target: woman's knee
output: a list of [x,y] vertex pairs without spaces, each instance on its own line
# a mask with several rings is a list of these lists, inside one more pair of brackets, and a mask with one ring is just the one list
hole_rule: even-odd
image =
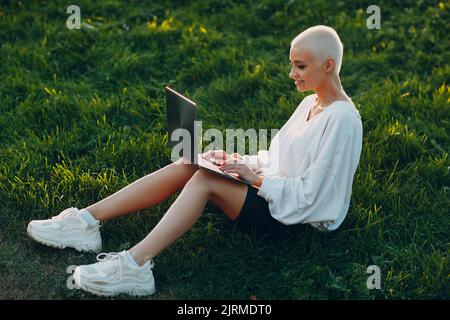
[[195,173],[192,178],[195,178],[197,180],[209,180],[211,177],[211,173],[205,169],[201,168],[199,168]]
[[196,171],[191,178],[190,181],[196,185],[199,186],[203,187],[208,190],[212,187],[210,182],[214,179],[214,174],[205,169],[200,168],[196,170]]
[[195,174],[195,173],[198,169],[198,167],[192,164],[187,163],[183,163],[181,160],[183,159],[179,159],[179,160],[168,165],[171,169],[171,170],[175,170],[182,174],[185,174],[191,176]]
[[185,164],[178,162],[171,163],[164,167],[164,172],[166,172],[168,181],[170,180],[170,183],[175,184],[177,190],[183,188],[186,184],[192,177],[198,169],[197,167],[191,164]]

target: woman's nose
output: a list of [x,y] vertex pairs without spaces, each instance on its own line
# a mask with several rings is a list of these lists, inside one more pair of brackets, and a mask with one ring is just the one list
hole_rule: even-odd
[[294,68],[292,67],[289,73],[289,77],[292,79],[294,79],[296,74],[295,73]]

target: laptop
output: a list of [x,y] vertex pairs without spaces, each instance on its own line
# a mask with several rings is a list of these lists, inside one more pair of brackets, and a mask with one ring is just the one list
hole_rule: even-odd
[[[190,134],[190,151],[187,155],[181,153],[181,157],[187,160],[191,163],[197,166],[205,169],[211,172],[232,180],[244,183],[255,188],[260,188],[255,186],[235,173],[228,173],[221,170],[217,164],[203,158],[201,153],[198,153],[198,142],[195,135],[195,122],[197,118],[196,103],[177,92],[171,88],[166,86],[165,89],[166,93],[167,113],[168,141],[170,147],[173,147],[181,142],[177,141],[173,141],[171,138],[173,132],[177,129],[186,129]],[[182,153],[183,153],[185,149],[181,149]]]

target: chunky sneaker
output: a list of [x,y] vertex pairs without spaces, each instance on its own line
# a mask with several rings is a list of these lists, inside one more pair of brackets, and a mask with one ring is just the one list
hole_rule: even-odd
[[59,248],[71,247],[79,251],[100,252],[102,248],[102,242],[99,229],[100,225],[100,221],[98,221],[92,225],[87,223],[81,216],[77,208],[68,208],[60,213],[60,214],[47,220],[33,220],[28,225],[27,232],[30,237],[38,242],[48,246]]
[[98,263],[88,265],[84,265],[76,267],[73,274],[73,278],[76,288],[82,289],[93,294],[103,296],[112,296],[124,293],[136,296],[152,295],[155,291],[155,283],[152,271],[153,265],[153,260],[148,261],[142,266],[134,265],[127,256],[127,251],[123,251],[119,253],[102,253],[97,256]]

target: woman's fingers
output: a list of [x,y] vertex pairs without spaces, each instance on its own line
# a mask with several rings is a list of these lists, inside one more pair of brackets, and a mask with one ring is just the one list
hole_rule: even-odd
[[203,159],[213,162],[216,162],[216,160],[220,160],[225,159],[222,157],[224,157],[220,151],[221,150],[210,150],[208,151],[203,153],[202,156]]
[[218,165],[220,165],[224,164],[229,161],[229,163],[239,163],[241,159],[240,160],[240,155],[236,153],[231,154],[231,155],[226,152],[222,150],[210,150],[202,154],[202,158],[206,160],[208,160]]
[[228,155],[225,151],[221,150],[215,150],[217,151],[213,151],[214,157],[217,159],[222,160],[226,160],[228,156]]
[[220,170],[228,174],[236,174],[240,176],[244,173],[243,172],[241,168],[231,167],[224,168],[220,167],[219,168]]
[[210,151],[205,152],[202,154],[202,158],[206,160],[211,160],[212,158],[212,150],[208,150]]
[[213,150],[211,153],[211,158],[214,163],[220,165],[224,163],[224,162],[229,156],[225,151],[221,150]]
[[241,160],[242,159],[240,155],[238,153],[234,153],[230,155],[233,159],[234,158]]
[[235,164],[240,165],[244,164],[243,161],[237,158],[229,158],[223,162],[225,163],[223,164],[237,165]]
[[244,169],[245,165],[241,163],[237,163],[235,159],[228,159],[230,160],[226,160],[220,167],[220,169],[224,170],[228,170],[239,171]]

